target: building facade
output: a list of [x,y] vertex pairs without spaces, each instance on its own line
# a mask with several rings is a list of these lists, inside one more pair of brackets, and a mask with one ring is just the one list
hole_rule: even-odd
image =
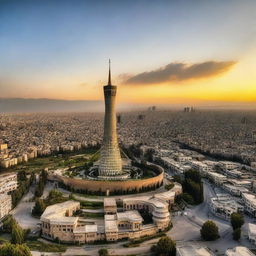
[[5,174],[0,174],[0,194],[3,193],[7,193],[16,190],[18,185],[17,178],[17,174],[15,173],[3,173]]
[[8,215],[12,208],[12,199],[10,195],[4,194],[0,194],[0,221],[3,218],[7,215]]

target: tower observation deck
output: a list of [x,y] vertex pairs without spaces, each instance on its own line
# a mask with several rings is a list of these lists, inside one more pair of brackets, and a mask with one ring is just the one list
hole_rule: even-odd
[[111,179],[111,177],[114,179],[124,174],[122,170],[122,161],[119,147],[118,142],[116,128],[116,109],[115,111],[117,86],[112,85],[111,81],[111,77],[110,60],[109,62],[109,69],[108,84],[104,86],[105,111],[104,124],[104,134],[102,146],[100,151],[99,168],[99,176],[103,178]]

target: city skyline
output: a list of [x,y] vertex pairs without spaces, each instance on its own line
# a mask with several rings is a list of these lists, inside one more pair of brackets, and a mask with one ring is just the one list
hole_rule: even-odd
[[64,1],[60,4],[56,1],[35,2],[31,1],[0,1],[0,18],[0,49],[2,57],[0,61],[0,80],[1,98],[40,98],[74,100],[103,100],[100,90],[105,81],[107,60],[112,59],[113,81],[118,87],[117,104],[128,104],[179,105],[188,104],[210,106],[256,105],[256,75],[254,71],[256,65],[255,32],[255,15],[256,3],[252,1],[197,1],[186,1],[128,1],[98,1],[94,2],[86,1]]

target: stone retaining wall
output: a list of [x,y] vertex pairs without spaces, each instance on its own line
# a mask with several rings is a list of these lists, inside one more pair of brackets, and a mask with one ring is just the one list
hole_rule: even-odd
[[109,192],[120,191],[124,191],[124,192],[137,190],[138,192],[146,188],[152,187],[158,187],[162,184],[164,176],[164,170],[160,166],[154,165],[149,165],[152,167],[154,166],[158,172],[157,176],[151,178],[145,179],[132,180],[116,181],[111,181],[91,180],[71,178],[55,174],[49,174],[48,177],[49,180],[61,182],[67,186],[76,190],[93,191]]

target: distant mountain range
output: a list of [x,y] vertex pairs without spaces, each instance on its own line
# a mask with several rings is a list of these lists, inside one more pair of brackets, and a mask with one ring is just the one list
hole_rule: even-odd
[[[16,98],[0,98],[0,113],[20,113],[43,112],[104,112],[104,102],[99,100],[98,101],[88,100],[64,100],[41,98],[42,99]],[[256,110],[256,102],[231,102],[203,101],[194,105],[192,102],[191,106],[193,106],[197,109],[206,110],[210,109],[223,110]],[[130,111],[137,110],[141,111],[146,110],[153,105],[149,104],[121,103],[117,105],[117,111]],[[170,104],[152,104],[157,106],[157,109],[168,110],[183,110],[184,107],[189,106],[188,103],[172,104],[170,100]]]
[[43,99],[34,99],[12,98],[0,98],[0,113],[16,113],[39,112],[98,112],[104,110],[104,106],[102,101],[75,100],[65,100],[47,99],[41,98]]

